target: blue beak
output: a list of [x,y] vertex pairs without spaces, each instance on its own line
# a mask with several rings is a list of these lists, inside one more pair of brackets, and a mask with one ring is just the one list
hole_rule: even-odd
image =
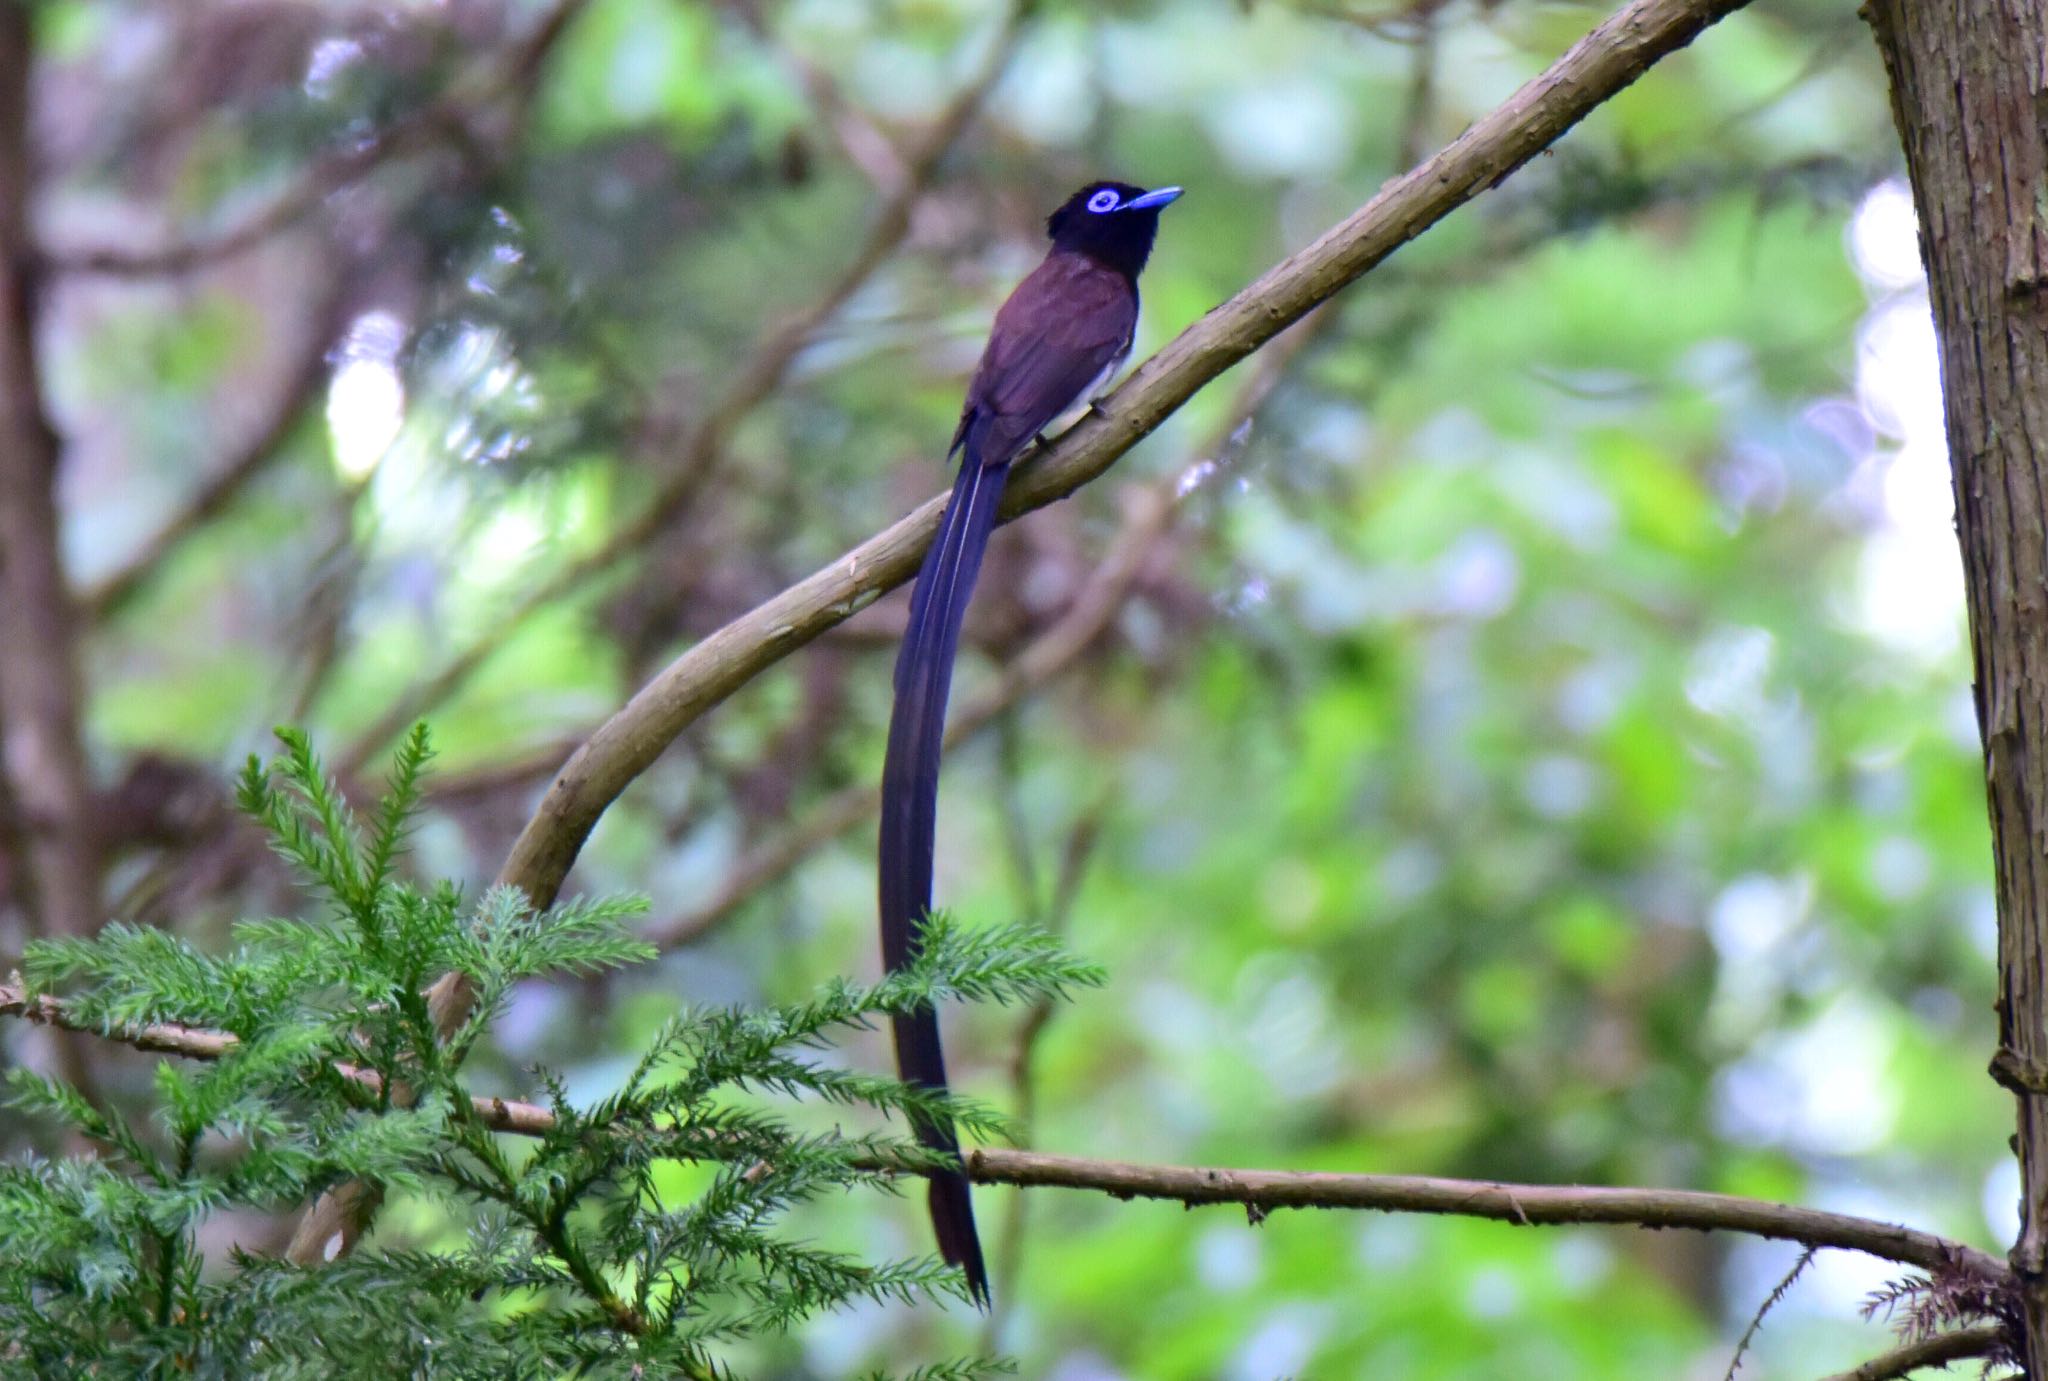
[[1183,188],[1176,186],[1170,186],[1144,193],[1123,204],[1121,210],[1133,210],[1162,208],[1183,196]]

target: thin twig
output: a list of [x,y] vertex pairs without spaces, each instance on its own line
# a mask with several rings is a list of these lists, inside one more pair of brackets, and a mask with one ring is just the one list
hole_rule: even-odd
[[1792,1267],[1760,1304],[1737,1344],[1724,1377],[1724,1381],[1734,1381],[1746,1354],[1767,1315],[1783,1299],[1814,1259],[1817,1249],[1809,1245],[1799,1256]]
[[[1147,1198],[1197,1206],[1233,1203],[1267,1212],[1289,1208],[1377,1210],[1480,1218],[1522,1225],[1606,1224],[1661,1229],[1721,1230],[1858,1252],[1931,1271],[1971,1270],[1995,1281],[2011,1278],[2003,1260],[1963,1243],[1882,1221],[1724,1194],[1682,1190],[1513,1184],[1437,1177],[1250,1170],[1152,1165],[985,1147],[964,1154],[964,1169],[976,1183],[1091,1190],[1120,1199]],[[108,1032],[72,1017],[62,1001],[48,996],[27,997],[18,985],[0,985],[0,1017],[17,1017],[118,1040],[142,1049],[218,1060],[238,1043],[233,1035],[168,1024]],[[470,1110],[494,1131],[542,1135],[556,1126],[552,1109],[536,1104],[493,1098],[474,1098]],[[375,1072],[349,1067],[343,1074],[375,1092],[382,1086]],[[879,1160],[861,1162],[868,1168],[918,1173],[916,1168]]]

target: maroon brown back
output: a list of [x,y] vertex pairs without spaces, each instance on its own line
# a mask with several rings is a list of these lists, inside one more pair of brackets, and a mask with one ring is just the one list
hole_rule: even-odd
[[1126,275],[1081,253],[1055,249],[1018,285],[996,316],[990,339],[970,384],[955,445],[966,447],[970,460],[984,465],[1008,462],[1041,431],[1080,399],[1082,394],[1130,350],[1139,306],[1135,286]]

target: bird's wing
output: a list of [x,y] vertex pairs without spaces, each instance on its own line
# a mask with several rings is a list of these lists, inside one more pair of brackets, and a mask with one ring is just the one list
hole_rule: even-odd
[[988,346],[969,387],[959,438],[984,465],[1006,461],[1065,411],[1130,348],[1138,310],[1137,292],[1128,277],[1081,254],[1053,253],[1020,284],[998,313]]

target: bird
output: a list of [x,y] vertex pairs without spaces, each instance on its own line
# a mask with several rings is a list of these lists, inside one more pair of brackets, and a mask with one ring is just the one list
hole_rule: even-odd
[[[917,957],[931,908],[937,796],[943,724],[960,633],[1010,466],[1045,429],[1082,401],[1092,402],[1129,357],[1139,311],[1137,280],[1152,251],[1161,211],[1183,194],[1179,186],[1148,190],[1118,181],[1096,181],[1069,196],[1046,220],[1050,251],[1001,306],[969,387],[947,458],[961,457],[956,483],[918,575],[894,675],[894,697],[884,764],[878,867],[879,916],[884,967],[897,972]],[[941,1257],[963,1272],[972,1302],[986,1310],[991,1298],[967,1177],[955,1168],[929,1176],[929,1208]],[[906,1084],[943,1093],[947,1084],[936,1011],[928,1004],[891,1017],[899,1078]],[[951,1120],[914,1114],[909,1120],[921,1146],[959,1161],[958,1141]]]

